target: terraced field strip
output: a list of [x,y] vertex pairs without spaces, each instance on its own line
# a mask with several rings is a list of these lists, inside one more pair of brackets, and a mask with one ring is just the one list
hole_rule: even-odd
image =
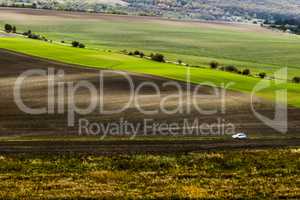
[[[101,50],[78,49],[66,46],[22,38],[0,38],[0,48],[2,48],[30,55],[48,59],[81,66],[102,69],[106,69],[121,70],[136,73],[152,75],[183,81],[187,81],[187,73],[190,73],[189,81],[196,84],[202,84],[204,83],[212,85],[216,87],[222,87],[227,86],[227,89],[237,91],[251,93],[253,89],[262,79],[215,70],[199,68],[189,68],[172,64],[154,62],[149,60]],[[288,95],[288,103],[293,106],[300,107],[300,100],[299,96],[300,92],[300,84],[286,83],[278,85],[274,84],[274,82],[269,80],[263,80],[264,84],[269,85],[269,87],[257,93],[257,95],[271,100],[274,100],[276,90],[287,89]]]

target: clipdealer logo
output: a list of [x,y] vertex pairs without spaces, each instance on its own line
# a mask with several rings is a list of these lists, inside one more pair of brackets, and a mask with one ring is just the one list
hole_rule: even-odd
[[[274,73],[274,81],[266,80],[262,80],[256,84],[252,91],[251,98],[251,108],[255,116],[261,121],[268,126],[281,133],[287,133],[288,129],[288,113],[287,92],[287,88],[283,84],[287,83],[288,77],[288,69],[286,68],[282,68]],[[274,99],[275,98],[274,104],[275,108],[274,113],[275,114],[273,119],[271,119],[259,113],[255,110],[254,96],[259,92],[263,92],[264,90],[271,89],[269,88],[275,89]]]
[[[99,71],[99,86],[97,87],[91,82],[85,80],[81,80],[76,82],[64,80],[64,70],[56,70],[52,67],[47,70],[39,69],[29,70],[22,73],[16,80],[14,90],[14,100],[19,109],[25,113],[34,115],[49,114],[67,114],[68,127],[73,127],[81,121],[85,119],[76,120],[76,115],[86,115],[97,112],[102,115],[111,115],[121,113],[133,107],[145,116],[153,115],[162,113],[167,115],[180,114],[190,114],[196,110],[200,115],[226,114],[226,89],[236,83],[229,82],[218,85],[208,82],[204,82],[200,84],[191,86],[190,72],[190,68],[186,68],[186,87],[182,89],[182,84],[176,81],[171,80],[164,83],[162,87],[174,87],[176,92],[169,95],[161,95],[161,87],[154,82],[146,81],[136,86],[132,78],[128,73],[117,71],[105,70]],[[274,74],[275,80],[260,80],[254,87],[251,94],[251,107],[254,114],[257,118],[268,126],[282,133],[287,133],[287,89],[282,85],[287,82],[287,68],[283,68]],[[104,108],[104,95],[105,97],[104,86],[105,83],[104,78],[107,73],[117,75],[122,77],[128,82],[129,88],[128,94],[129,100],[122,108],[109,110]],[[22,99],[22,87],[25,81],[34,76],[38,76],[47,77],[48,87],[47,96],[48,98],[46,107],[38,108],[32,108],[26,105],[24,99]],[[275,118],[271,119],[259,113],[255,109],[255,98],[256,94],[270,88],[275,89]],[[152,88],[155,94],[160,97],[159,107],[149,110],[144,109],[142,102],[138,99],[145,87]],[[220,104],[219,108],[210,108],[202,107],[198,105],[199,98],[208,98],[220,99]],[[79,107],[76,103],[76,94],[83,89],[89,92],[90,97],[87,101],[88,103],[85,108]],[[168,107],[167,101],[171,99],[176,99],[178,105],[173,108]],[[212,94],[204,94],[200,92],[203,86],[212,88]],[[58,100],[67,102],[66,104],[57,102]]]

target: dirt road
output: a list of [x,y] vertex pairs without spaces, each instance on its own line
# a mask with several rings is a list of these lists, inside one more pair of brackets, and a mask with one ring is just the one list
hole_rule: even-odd
[[77,141],[57,141],[53,142],[47,141],[32,141],[0,142],[0,154],[7,153],[17,154],[19,153],[42,154],[65,154],[76,153],[102,155],[125,154],[140,154],[149,153],[154,154],[183,153],[204,151],[211,150],[229,150],[245,148],[255,149],[270,148],[295,147],[300,145],[300,139],[281,139],[265,140],[259,139],[261,140],[242,140],[244,141],[223,140],[193,141],[194,140],[180,141],[105,141],[97,142],[89,141],[85,142]]

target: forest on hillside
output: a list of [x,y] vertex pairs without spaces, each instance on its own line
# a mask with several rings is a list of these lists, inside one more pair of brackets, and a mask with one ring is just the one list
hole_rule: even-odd
[[97,12],[117,14],[143,15],[158,16],[169,18],[184,19],[200,19],[213,20],[236,21],[242,22],[251,21],[258,19],[269,20],[273,20],[277,18],[288,18],[297,16],[300,12],[300,0],[0,0],[0,6],[22,7],[63,10]]

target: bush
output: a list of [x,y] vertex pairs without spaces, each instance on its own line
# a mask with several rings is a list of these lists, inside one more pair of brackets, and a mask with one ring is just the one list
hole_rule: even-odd
[[61,41],[61,43],[65,43],[65,41]]
[[231,65],[227,66],[224,68],[223,67],[224,71],[230,72],[234,72],[238,73],[239,72],[238,68],[234,67],[236,66]]
[[4,29],[7,33],[8,33],[12,32],[13,28],[12,25],[9,24],[5,24]]
[[300,83],[300,77],[294,77],[293,80],[294,83]]
[[32,33],[28,35],[28,38],[35,39],[40,39],[40,36]]
[[145,55],[143,52],[140,52],[140,56],[142,59]]
[[134,55],[140,55],[140,52],[137,50],[135,50],[134,53]]
[[32,32],[33,31],[29,30],[28,31],[23,33],[24,36],[28,36],[32,34]]
[[77,46],[80,48],[85,48],[85,45],[81,43]]
[[244,69],[242,72],[243,75],[250,75],[250,73],[251,73],[249,69]]
[[73,41],[72,44],[73,47],[79,47],[79,44],[81,44],[77,41]]
[[177,60],[177,62],[180,66],[182,64],[182,60],[178,59],[180,60]]
[[76,47],[81,48],[85,48],[85,45],[84,44],[77,41],[74,41],[71,43],[73,47],[78,48]]
[[130,55],[130,56],[135,54],[133,52],[129,52],[128,55]]
[[258,74],[259,77],[263,79],[266,77],[266,73],[264,72],[262,72]]
[[219,65],[219,63],[215,61],[212,61],[210,64],[211,69],[217,69]]
[[[43,36],[41,36],[37,34],[32,33],[31,30],[27,30],[29,31],[23,33],[24,36],[26,36],[31,39],[42,40],[47,42],[49,40]],[[52,42],[51,40],[50,42]]]
[[155,54],[151,54],[151,59],[158,62],[165,62],[164,55],[157,53]]

